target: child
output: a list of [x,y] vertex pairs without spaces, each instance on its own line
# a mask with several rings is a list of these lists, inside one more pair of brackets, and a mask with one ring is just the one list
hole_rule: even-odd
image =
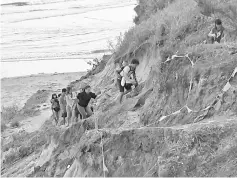
[[57,98],[57,95],[56,94],[52,94],[51,104],[52,104],[51,108],[53,113],[53,115],[57,126],[59,119],[59,113],[60,109],[59,102]]
[[208,41],[212,44],[216,42],[220,43],[221,40],[224,36],[224,27],[222,25],[222,21],[220,19],[216,19],[215,22],[215,27],[213,28],[212,29],[208,35]]

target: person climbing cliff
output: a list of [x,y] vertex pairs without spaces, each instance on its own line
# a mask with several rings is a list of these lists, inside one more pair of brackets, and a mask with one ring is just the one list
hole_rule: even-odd
[[65,97],[66,95],[66,90],[67,92],[66,88],[63,88],[62,91],[61,95],[59,99],[60,108],[61,112],[61,117],[63,117],[64,122],[64,126],[66,124],[66,120],[65,119],[67,116],[66,107],[67,105]]
[[[130,92],[132,89],[133,84],[136,88],[138,84],[136,77],[135,71],[137,66],[139,65],[139,61],[137,59],[133,59],[130,64],[125,67],[124,68],[121,72],[120,75],[122,76],[120,92],[119,99],[120,105],[122,102],[123,96]],[[124,89],[126,89],[126,92],[124,92]]]
[[60,107],[57,95],[56,94],[52,94],[52,97],[50,103],[51,101],[51,108],[53,113],[53,117],[57,126],[59,119],[59,115]]
[[211,30],[208,35],[208,43],[211,43],[212,44],[216,42],[220,43],[224,36],[224,30],[225,30],[223,26],[222,25],[222,21],[220,19],[216,19],[215,21],[215,25]]
[[96,93],[96,94],[92,92],[91,91],[91,87],[88,85],[84,87],[82,92],[77,95],[77,97],[79,101],[78,105],[76,106],[78,106],[78,110],[82,116],[82,119],[84,119],[91,116],[93,113],[91,109],[91,107],[89,107],[89,103],[92,97],[94,100],[101,92]]

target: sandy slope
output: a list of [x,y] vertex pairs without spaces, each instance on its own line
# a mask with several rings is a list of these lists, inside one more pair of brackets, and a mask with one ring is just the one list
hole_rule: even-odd
[[[17,150],[22,146],[26,146],[27,144],[31,146],[33,142],[37,144],[41,138],[44,142],[45,138],[41,137],[35,141],[29,141],[34,138],[37,132],[42,132],[42,127],[47,120],[49,120],[49,123],[54,123],[50,120],[52,113],[50,107],[50,101],[52,93],[59,93],[63,87],[67,86],[70,81],[79,79],[83,73],[67,73],[65,74],[44,74],[13,78],[8,78],[2,79],[2,88],[1,93],[2,105],[9,106],[16,104],[21,110],[19,114],[13,119],[19,121],[20,125],[18,128],[13,128],[10,126],[11,122],[7,123],[7,129],[1,134],[2,144],[1,148],[2,153],[1,157],[3,162],[6,155],[18,155]],[[7,171],[11,172],[11,168]],[[21,144],[18,147],[17,144]],[[19,158],[14,158],[17,160]],[[22,141],[19,140],[22,139]],[[25,163],[28,164],[28,162]]]
[[[49,119],[52,113],[50,109],[50,99],[52,93],[60,93],[61,89],[67,86],[70,81],[79,79],[83,73],[67,73],[63,74],[44,74],[28,76],[23,77],[9,78],[2,79],[1,101],[2,106],[11,106],[14,104],[18,106],[21,110],[20,114],[15,117],[20,123],[20,128],[13,128],[9,127],[6,132],[3,136],[12,134],[20,130],[24,130],[28,132],[33,132],[39,129],[47,119]],[[45,92],[40,92],[41,90],[45,90]]]
[[22,129],[28,132],[33,132],[38,130],[49,117],[51,115],[51,111],[49,110],[45,110],[47,111],[42,111],[40,115],[33,117],[27,119],[21,122],[23,126],[22,125]]

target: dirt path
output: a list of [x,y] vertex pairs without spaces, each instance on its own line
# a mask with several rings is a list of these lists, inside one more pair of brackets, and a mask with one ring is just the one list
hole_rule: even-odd
[[31,117],[27,119],[22,121],[21,124],[22,124],[21,128],[25,130],[27,132],[33,132],[39,130],[42,125],[43,125],[46,120],[50,119],[50,117],[52,113],[50,109],[46,110],[41,111],[41,114],[37,116]]

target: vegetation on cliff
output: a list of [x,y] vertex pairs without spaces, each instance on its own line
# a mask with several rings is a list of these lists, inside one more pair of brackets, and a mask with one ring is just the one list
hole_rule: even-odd
[[[102,90],[103,95],[96,101],[95,114],[85,121],[80,122],[65,130],[58,130],[47,142],[44,149],[39,156],[40,160],[28,176],[78,176],[149,176],[162,177],[195,176],[236,176],[237,156],[236,150],[237,146],[237,111],[236,94],[237,82],[237,37],[237,29],[236,25],[237,13],[237,2],[233,0],[171,0],[167,1],[161,0],[139,0],[139,6],[135,9],[138,15],[135,20],[137,25],[127,32],[115,47],[116,51],[112,57],[108,57],[101,67],[96,68],[85,77],[69,84],[78,90],[82,82],[89,83],[94,89]],[[125,59],[130,61],[134,56],[140,60],[140,65],[136,72],[140,86],[130,94],[121,106],[116,103],[116,96],[118,92],[115,84],[114,63]],[[224,43],[218,44],[204,44],[208,32],[213,27],[213,23],[216,18],[222,19],[225,28],[226,38]],[[96,130],[95,123],[99,125]]]

